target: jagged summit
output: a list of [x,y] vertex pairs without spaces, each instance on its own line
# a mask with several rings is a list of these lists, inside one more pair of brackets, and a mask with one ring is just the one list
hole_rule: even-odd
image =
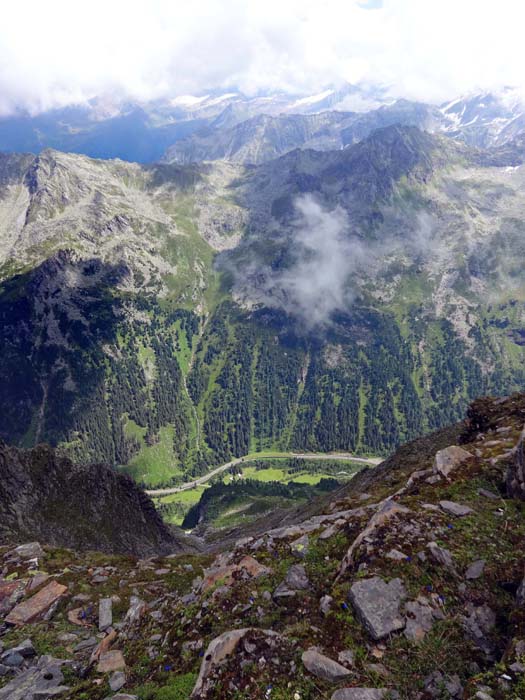
[[100,464],[79,466],[62,456],[46,445],[40,445],[30,450],[17,449],[0,440],[0,543],[39,539],[46,544],[83,550],[99,550],[104,552],[144,555],[190,551],[195,547],[192,541],[163,522],[151,501],[130,477]]

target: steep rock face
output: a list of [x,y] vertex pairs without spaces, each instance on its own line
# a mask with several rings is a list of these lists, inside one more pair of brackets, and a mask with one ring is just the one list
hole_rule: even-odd
[[76,465],[44,444],[30,450],[22,450],[10,447],[0,440],[0,541],[4,543],[17,541],[38,539],[51,545],[82,549],[96,549],[107,552],[147,555],[175,552],[193,551],[194,543],[164,524],[149,498],[130,477],[120,474],[101,464],[84,466]]

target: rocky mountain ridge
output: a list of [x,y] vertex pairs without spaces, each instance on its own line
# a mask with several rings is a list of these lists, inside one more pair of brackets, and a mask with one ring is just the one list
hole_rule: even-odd
[[44,444],[29,450],[19,450],[0,442],[0,540],[2,544],[38,539],[50,545],[85,550],[98,550],[102,552],[141,555],[193,551],[197,545],[182,532],[166,525],[156,511],[152,502],[131,478],[103,465],[76,465]]
[[180,95],[170,99],[136,103],[104,96],[83,104],[33,115],[20,113],[0,119],[0,150],[38,153],[49,148],[101,158],[117,158],[144,163],[159,161],[164,154],[180,163],[224,158],[237,162],[263,162],[298,147],[326,149],[345,147],[365,138],[375,129],[393,124],[412,125],[436,133],[442,133],[473,146],[485,148],[507,143],[522,134],[524,126],[523,99],[515,89],[507,88],[489,93],[468,94],[438,106],[405,99],[395,99],[379,86],[330,86],[315,95],[266,94],[247,96],[234,89],[225,92],[213,91],[199,95]]
[[[0,581],[1,626],[0,697],[12,700],[32,697],[160,699],[277,698],[367,700],[371,698],[497,700],[520,697],[525,679],[525,654],[523,604],[523,473],[525,398],[522,394],[504,398],[483,398],[471,404],[466,421],[409,444],[376,468],[365,470],[335,496],[314,503],[291,521],[269,530],[266,522],[216,556],[198,555],[138,560],[90,555],[82,558],[70,551],[30,544],[3,550],[4,567]],[[45,654],[52,644],[54,657]]]

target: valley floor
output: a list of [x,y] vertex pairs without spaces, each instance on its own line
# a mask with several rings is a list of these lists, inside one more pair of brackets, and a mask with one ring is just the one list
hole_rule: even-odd
[[363,463],[371,466],[375,466],[380,463],[383,459],[373,457],[367,458],[355,456],[349,453],[309,453],[283,452],[262,452],[258,453],[253,453],[244,457],[238,458],[217,467],[201,477],[172,488],[146,490],[146,493],[151,496],[164,496],[177,493],[195,488],[209,481],[215,476],[237,465],[259,459],[269,460],[290,458],[302,460],[327,460]]

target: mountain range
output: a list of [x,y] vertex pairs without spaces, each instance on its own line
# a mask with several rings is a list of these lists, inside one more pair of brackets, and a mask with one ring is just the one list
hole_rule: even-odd
[[358,142],[335,150],[296,149],[258,165],[222,160],[183,164],[168,162],[144,165],[44,150],[39,155],[5,154],[0,157],[0,344],[3,360],[0,372],[1,437],[23,447],[45,440],[80,461],[123,465],[140,481],[150,484],[175,483],[229,458],[264,449],[346,450],[385,454],[402,441],[459,418],[471,398],[487,392],[507,393],[523,386],[524,376],[523,200],[523,146],[520,137],[484,148],[413,126],[394,124],[371,132]]
[[443,133],[473,146],[485,148],[506,143],[523,131],[525,120],[523,99],[515,89],[508,87],[497,92],[470,94],[440,105],[427,104],[406,99],[393,99],[383,87],[344,84],[330,87],[315,95],[295,95],[272,93],[248,96],[233,88],[223,92],[215,90],[198,95],[181,95],[173,98],[148,102],[133,102],[106,96],[81,104],[37,114],[22,112],[0,118],[0,150],[39,153],[46,148],[83,154],[97,158],[116,158],[145,163],[166,159],[182,163],[221,159],[245,163],[257,163],[274,158],[298,147],[325,150],[346,147],[366,137],[375,129],[395,124],[414,126],[435,133]]

